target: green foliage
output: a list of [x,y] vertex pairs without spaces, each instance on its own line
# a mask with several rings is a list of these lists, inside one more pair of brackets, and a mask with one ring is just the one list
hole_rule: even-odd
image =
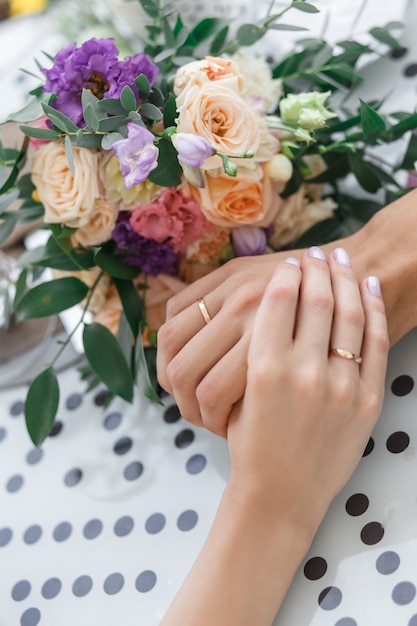
[[24,410],[25,418],[27,429],[31,439],[35,446],[40,446],[49,434],[53,425],[57,411],[59,402],[59,388],[57,379],[55,373],[50,366],[32,381],[27,394]]

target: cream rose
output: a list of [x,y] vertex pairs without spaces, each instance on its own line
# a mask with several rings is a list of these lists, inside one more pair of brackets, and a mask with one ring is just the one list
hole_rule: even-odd
[[107,199],[115,203],[119,203],[121,210],[128,210],[136,208],[141,204],[151,202],[156,195],[161,191],[162,187],[158,186],[147,179],[142,183],[134,185],[129,189],[126,189],[123,176],[120,171],[120,166],[117,156],[113,155],[101,164],[100,173],[106,193]]
[[[254,152],[258,149],[259,141],[258,118],[244,102],[238,94],[218,83],[209,83],[200,87],[193,85],[183,91],[177,100],[177,108],[179,113],[176,130],[180,133],[192,133],[200,136],[207,140],[216,150],[229,156],[241,154],[250,150]],[[217,155],[204,160],[204,169],[211,169],[221,166],[221,159]]]
[[88,222],[78,229],[72,236],[73,243],[81,245],[85,249],[103,243],[109,239],[112,231],[116,223],[118,212],[117,208],[111,203],[101,198],[96,198],[95,205],[93,211]]
[[237,93],[241,93],[243,88],[243,79],[235,62],[229,59],[208,56],[204,59],[190,62],[179,69],[176,74],[174,84],[174,92],[177,97],[187,88],[192,85],[196,85],[200,88],[209,82],[216,81],[222,81],[223,86],[231,89]]
[[280,198],[275,191],[269,178],[265,173],[261,179],[252,175],[252,170],[247,170],[245,177],[239,174],[235,177],[224,175],[216,177],[205,174],[205,188],[188,187],[188,193],[192,195],[200,205],[201,209],[208,221],[218,226],[229,228],[237,226],[248,225],[268,226],[274,218],[280,204]]
[[306,186],[302,184],[298,191],[282,201],[279,211],[274,221],[274,233],[269,238],[269,244],[276,250],[277,250],[295,241],[310,227],[314,224],[327,218],[333,217],[334,211],[337,205],[330,198],[309,202],[309,198],[306,194]]
[[46,223],[60,223],[77,228],[87,223],[94,208],[95,200],[99,196],[98,179],[98,173],[99,153],[92,150],[74,147],[73,154],[75,176],[71,174],[64,145],[60,142],[49,142],[38,149],[33,158],[32,173],[32,179],[45,210],[44,219]]

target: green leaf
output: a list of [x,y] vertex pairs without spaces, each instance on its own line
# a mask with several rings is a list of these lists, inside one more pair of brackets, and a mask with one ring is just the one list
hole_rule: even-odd
[[45,114],[52,122],[54,126],[65,132],[72,133],[77,132],[78,128],[76,124],[69,118],[59,111],[52,107],[42,102],[42,107]]
[[178,160],[177,153],[171,142],[164,139],[161,139],[158,143],[159,152],[158,159],[158,167],[151,172],[148,178],[152,183],[162,186],[171,187],[175,187],[179,185],[181,181],[181,176],[182,170]]
[[236,38],[239,44],[243,46],[251,46],[256,42],[265,34],[266,30],[263,28],[261,28],[254,24],[244,24],[239,27]]
[[[119,128],[127,122],[128,118],[127,116],[111,116],[98,120],[98,126],[97,130],[101,132],[111,132],[118,131]],[[129,118],[132,113],[136,112],[131,112],[129,116]]]
[[396,39],[392,36],[387,28],[375,27],[370,29],[369,33],[376,39],[394,49],[398,49],[402,47],[401,43]]
[[97,134],[79,133],[80,134],[70,136],[74,145],[78,147],[89,148],[93,149],[101,147],[102,136]]
[[364,160],[358,154],[349,154],[348,157],[350,167],[358,182],[365,190],[371,193],[376,193],[380,189],[381,185],[380,179]]
[[13,113],[7,118],[7,122],[14,122],[18,123],[29,122],[40,118],[43,113],[41,103],[37,98],[32,98],[22,109],[15,113]]
[[87,103],[83,111],[83,116],[88,128],[96,132],[99,128],[99,119],[91,103]]
[[291,3],[291,8],[294,8],[304,12],[312,13],[316,13],[321,12],[313,5],[308,3],[301,0],[293,0],[292,5]]
[[6,222],[0,224],[0,244],[1,244],[6,241],[13,231],[16,225],[16,220],[12,218],[5,221]]
[[218,18],[208,17],[203,19],[192,29],[191,34],[197,44],[201,43],[207,39],[216,32],[217,27],[219,22]]
[[152,385],[149,373],[148,366],[141,335],[139,334],[136,344],[136,356],[135,360],[136,364],[136,379],[138,387],[147,398],[163,406],[163,404]]
[[143,120],[140,114],[136,111],[131,111],[130,113],[129,111],[128,117],[130,121],[140,126],[144,127],[145,125]]
[[53,130],[32,127],[22,125],[24,126],[18,126],[22,132],[29,137],[48,140],[52,140],[51,141],[59,139],[62,135],[58,132]]
[[118,343],[117,340],[107,328],[97,323],[84,326],[83,341],[86,356],[92,368],[99,378],[108,388],[112,392],[128,402],[132,402],[133,398],[133,381],[131,372]]
[[126,84],[120,95],[120,102],[122,106],[127,112],[136,110],[137,106],[136,97],[132,89]]
[[366,103],[360,99],[360,112],[361,124],[365,141],[368,143],[375,143],[377,139],[386,129],[386,124],[383,118],[378,114],[376,110],[371,107]]
[[93,108],[94,109],[97,107],[99,100],[91,91],[87,89],[83,89],[81,99],[83,111],[85,109],[88,104],[90,104]]
[[221,28],[213,39],[210,46],[210,54],[215,55],[219,54],[225,43],[229,31],[229,27],[230,26],[226,25]]
[[341,221],[337,218],[329,218],[315,224],[304,233],[297,241],[294,248],[302,248],[314,245],[321,245],[344,237],[349,234]]
[[143,9],[149,16],[153,18],[157,18],[159,14],[159,10],[158,6],[154,0],[139,0],[141,5]]
[[71,173],[74,178],[75,176],[75,169],[73,153],[71,140],[69,136],[67,134],[65,137],[64,143],[68,164]]
[[135,278],[139,272],[139,268],[127,265],[118,257],[114,255],[114,251],[104,246],[94,255],[95,264],[113,277],[127,280]]
[[115,279],[114,281],[122,304],[125,315],[131,329],[133,336],[136,337],[139,332],[140,325],[145,319],[146,314],[143,297],[141,298],[132,282],[127,280]]
[[16,315],[18,320],[30,319],[54,315],[75,305],[82,301],[86,296],[88,292],[88,288],[86,284],[74,277],[66,277],[42,283],[34,287],[23,295],[19,301],[16,308]]
[[417,161],[417,133],[412,133],[409,140],[408,145],[401,164],[398,169],[412,170],[415,166],[415,162]]
[[58,408],[59,402],[59,387],[57,378],[52,367],[49,367],[36,377],[32,382],[27,393],[24,410],[27,429],[30,437],[35,446],[40,446],[49,434],[53,425]]
[[27,277],[28,271],[25,267],[20,273],[15,285],[16,289],[15,288],[15,293],[13,305],[15,309],[17,304],[21,298],[26,290],[27,281]]
[[148,118],[149,120],[154,121],[159,121],[161,120],[163,116],[160,110],[154,105],[148,102],[148,103],[143,104],[141,108],[141,114]]
[[278,23],[275,24],[272,24],[268,26],[269,31],[270,30],[289,31],[308,31],[309,29],[307,28],[294,25]]
[[164,127],[167,128],[176,125],[177,112],[176,101],[175,95],[171,93],[168,97],[164,107],[163,118]]
[[144,74],[140,74],[135,80],[134,82],[138,89],[141,97],[141,99],[148,97],[151,91],[151,87],[148,79]]
[[121,134],[116,132],[113,132],[108,135],[106,135],[102,138],[101,143],[101,147],[105,150],[109,150],[111,149],[113,144],[117,141],[123,140],[124,138]]
[[407,131],[411,130],[415,130],[417,127],[417,113],[413,113],[400,121],[389,129],[388,133],[390,141],[394,141],[402,137]]
[[109,114],[110,115],[125,116],[126,112],[121,104],[119,99],[109,98],[105,98],[102,100],[98,101],[97,106],[97,110],[103,113]]

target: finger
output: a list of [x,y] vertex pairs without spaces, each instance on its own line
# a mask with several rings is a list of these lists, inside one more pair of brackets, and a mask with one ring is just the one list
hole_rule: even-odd
[[[335,249],[328,259],[334,298],[334,316],[330,344],[330,348],[342,349],[357,355],[361,353],[365,319],[361,295],[357,280],[352,269],[348,253],[341,247]],[[349,363],[347,359],[343,359],[337,356],[333,357],[339,361],[338,367],[349,367],[354,371],[356,364],[353,362]],[[357,373],[360,368],[356,368]]]
[[382,397],[386,371],[387,358],[389,346],[389,341],[384,303],[381,295],[381,291],[378,279],[375,277],[370,277],[361,283],[361,292],[365,314],[365,325],[362,352],[361,378],[367,394],[378,394]]
[[302,275],[297,260],[291,257],[285,262],[279,262],[266,289],[256,314],[248,360],[260,358],[268,358],[272,351],[275,359],[286,352],[292,346],[298,301]]
[[299,309],[297,320],[295,336],[295,344],[305,351],[327,364],[329,343],[333,313],[333,297],[329,269],[324,253],[320,248],[314,247],[304,253],[301,262],[303,276],[301,285]]

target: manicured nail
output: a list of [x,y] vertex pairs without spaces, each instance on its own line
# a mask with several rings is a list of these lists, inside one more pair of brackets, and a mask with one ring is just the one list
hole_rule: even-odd
[[290,256],[285,259],[285,262],[296,266],[299,267],[300,267],[300,263],[298,259]]
[[337,248],[333,251],[333,255],[336,261],[339,265],[350,267],[351,265],[350,257],[345,249],[341,247]]
[[367,286],[370,293],[375,296],[380,297],[381,297],[381,290],[380,283],[378,278],[374,276],[371,276],[367,278]]
[[312,246],[309,250],[309,254],[310,256],[321,260],[325,260],[326,257],[325,254],[322,249],[317,246]]

